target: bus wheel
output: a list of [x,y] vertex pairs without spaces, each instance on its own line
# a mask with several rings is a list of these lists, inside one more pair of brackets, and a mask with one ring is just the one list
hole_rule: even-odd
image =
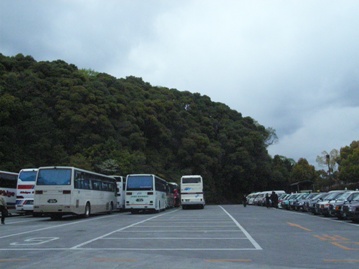
[[84,217],[87,218],[90,216],[91,212],[91,208],[89,203],[87,203],[85,209]]
[[58,220],[62,219],[62,215],[52,215],[49,217],[53,220]]

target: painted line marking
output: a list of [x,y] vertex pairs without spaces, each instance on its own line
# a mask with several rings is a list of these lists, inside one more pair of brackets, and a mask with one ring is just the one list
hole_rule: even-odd
[[[219,225],[213,226],[215,225],[203,226],[204,225],[198,226],[193,226],[193,223],[191,223],[191,229],[194,228],[208,229],[211,228],[230,228],[234,226],[233,223],[230,225]],[[172,226],[160,225],[139,225],[138,228],[183,228],[183,226],[176,226],[170,225]]]
[[219,206],[232,220],[236,225],[244,234],[253,245],[254,246],[256,250],[262,250],[262,249],[259,244],[255,241],[247,231],[234,219],[232,215],[231,215],[221,206]]
[[[194,233],[198,234],[202,233],[206,234],[209,233],[213,234],[214,233],[223,233],[223,230],[215,230],[195,231],[181,230],[177,230],[175,231],[170,231],[172,233]],[[157,230],[155,231],[121,231],[118,233],[148,233],[152,234],[157,233],[168,233],[169,231],[170,230]],[[237,233],[241,233],[243,232],[237,229],[235,230],[225,230],[227,234],[229,232]]]
[[344,250],[355,250],[355,249],[344,246],[341,244],[337,242],[332,242],[330,243]]
[[38,245],[50,242],[59,239],[59,237],[39,237],[35,238],[30,238],[26,239],[21,243],[16,242],[10,243],[11,246],[26,245]]
[[310,232],[313,231],[309,229],[297,224],[293,223],[287,222],[288,225],[294,227],[307,231]]
[[76,248],[64,248],[58,247],[60,248],[28,248],[6,249],[0,249],[0,251],[60,251],[58,250],[67,251],[73,251],[82,250],[82,251],[86,250],[97,251],[105,250],[110,251],[257,251],[257,249],[253,248],[198,248],[171,248],[173,249],[165,248],[150,248],[152,249],[146,248],[80,248],[82,247]]
[[157,215],[149,218],[132,224],[119,229],[103,235],[98,237],[82,243],[72,247],[71,249],[81,248],[82,247],[93,242],[104,238],[117,232],[122,231],[129,228],[133,227],[139,224],[144,223],[148,221],[159,217],[162,216],[176,212],[177,211],[173,211],[169,212]]
[[28,259],[0,259],[0,263],[7,262],[25,262],[30,260]]
[[[47,230],[52,229],[56,229],[60,227],[63,227],[80,223],[84,222],[93,221],[93,219],[89,218],[91,219],[82,220],[58,225],[52,226],[36,229],[29,231],[12,234],[7,235],[3,236],[0,236],[0,239],[5,238],[7,238],[20,235],[27,234],[35,232]],[[114,217],[114,215],[110,215],[112,216],[105,216],[97,217],[98,219],[103,218],[107,218]]]
[[93,261],[96,262],[117,262],[115,263],[120,262],[135,262],[138,260],[132,259],[119,259],[103,258],[94,258]]
[[346,260],[330,259],[325,259],[324,262],[331,263],[359,263],[359,260],[354,260],[352,259]]
[[204,240],[223,240],[221,239],[228,240],[245,240],[249,239],[245,237],[241,238],[201,238],[200,237],[196,238],[193,237],[189,238],[171,237],[153,238],[148,238],[150,237],[144,238],[137,238],[133,237],[131,238],[119,237],[117,238],[111,237],[107,238],[103,238],[103,240],[197,240],[195,241]]
[[249,259],[207,259],[204,261],[213,263],[217,263],[222,262],[220,263],[226,262],[235,263],[233,262],[248,263],[253,261]]
[[359,242],[354,242],[350,241],[350,239],[337,235],[329,235],[325,234],[321,236],[317,235],[314,235],[314,238],[315,237],[322,241],[326,241],[337,247],[338,247],[344,250],[351,251],[358,251],[359,249],[353,248],[348,247],[343,244],[358,244]]

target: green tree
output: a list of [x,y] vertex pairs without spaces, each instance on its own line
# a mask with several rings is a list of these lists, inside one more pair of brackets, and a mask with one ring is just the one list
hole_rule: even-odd
[[317,177],[316,173],[315,168],[314,166],[309,164],[307,160],[303,158],[300,158],[293,168],[290,177],[290,182],[293,183],[303,181],[311,181],[314,183]]
[[358,183],[359,181],[359,141],[354,141],[349,145],[351,146],[346,146],[340,149],[339,172],[340,170],[339,178],[346,183]]

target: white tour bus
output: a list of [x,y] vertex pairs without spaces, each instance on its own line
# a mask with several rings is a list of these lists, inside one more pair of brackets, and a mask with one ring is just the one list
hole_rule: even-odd
[[181,191],[181,204],[183,209],[185,209],[192,206],[194,207],[198,207],[202,209],[204,208],[205,204],[204,194],[203,189],[203,180],[201,176],[199,175],[185,175],[181,177],[180,185]]
[[114,177],[116,181],[117,187],[117,206],[116,208],[121,211],[125,210],[125,194],[126,178],[122,176],[114,175],[111,176]]
[[13,209],[15,208],[16,196],[16,189],[18,173],[9,172],[5,171],[0,171],[0,192],[5,198],[7,205],[8,209]]
[[20,170],[17,181],[17,182],[16,204],[15,208],[17,212],[18,213],[22,214],[31,213],[33,212],[33,208],[34,192],[36,176],[38,169],[36,168],[27,168],[29,169],[24,169]]
[[116,182],[113,177],[73,167],[53,166],[55,167],[40,167],[37,174],[36,180],[34,200],[34,215],[45,215],[49,216],[53,219],[59,219],[64,215],[81,215],[88,217],[92,214],[105,212],[110,213],[114,210],[117,202],[116,191]]
[[131,174],[126,176],[126,202],[125,206],[127,211],[128,209],[132,213],[137,213],[143,211],[149,211],[158,212],[166,209],[167,205],[167,190],[168,192],[167,182],[163,179],[155,175],[151,174]]

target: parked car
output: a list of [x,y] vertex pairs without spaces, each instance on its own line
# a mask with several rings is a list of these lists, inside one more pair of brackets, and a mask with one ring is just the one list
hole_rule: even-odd
[[326,192],[322,192],[324,193],[320,193],[309,201],[308,204],[308,212],[315,214],[316,214],[316,207],[317,203],[321,201],[328,195],[330,194]]
[[356,194],[355,198],[349,202],[344,205],[343,205],[342,209],[343,211],[343,215],[354,222],[359,222],[359,198]]
[[247,196],[247,204],[249,205],[253,205],[254,203],[254,201],[255,197],[260,193],[258,192],[254,192],[256,193],[251,193],[248,195]]
[[296,210],[297,211],[303,211],[304,203],[305,199],[312,193],[307,192],[309,193],[302,193],[298,196],[296,198],[293,202],[292,209]]
[[344,213],[342,210],[343,205],[344,205],[354,200],[359,200],[359,191],[349,191],[342,194],[342,195],[338,197],[334,203],[330,204],[329,209],[329,215],[335,217],[336,217],[339,219],[346,219],[347,215],[342,213]]
[[326,196],[321,201],[316,204],[316,214],[320,214],[325,216],[329,216],[329,206],[333,203],[334,203],[337,198],[344,193],[348,191],[346,190],[336,190],[328,192],[330,194]]
[[278,198],[278,208],[282,208],[281,202],[282,203],[286,198],[287,197],[291,195],[289,194],[283,193],[285,194],[280,194]]
[[[273,191],[262,191],[264,192],[260,192],[256,197],[254,201],[255,204],[261,206],[265,206],[266,204],[266,195],[268,194],[270,197]],[[278,195],[284,194],[286,192],[282,190],[274,190],[274,192]]]
[[303,198],[303,206],[302,210],[306,212],[309,212],[309,202],[313,199],[315,199],[315,197],[320,195],[322,193],[312,192],[314,193],[310,193],[304,200]]
[[299,194],[300,193],[292,193],[281,202],[281,208],[289,210],[291,209],[292,204],[296,198]]
[[262,200],[264,196],[261,192],[257,194],[253,200],[253,204],[256,205],[257,205],[261,206]]

